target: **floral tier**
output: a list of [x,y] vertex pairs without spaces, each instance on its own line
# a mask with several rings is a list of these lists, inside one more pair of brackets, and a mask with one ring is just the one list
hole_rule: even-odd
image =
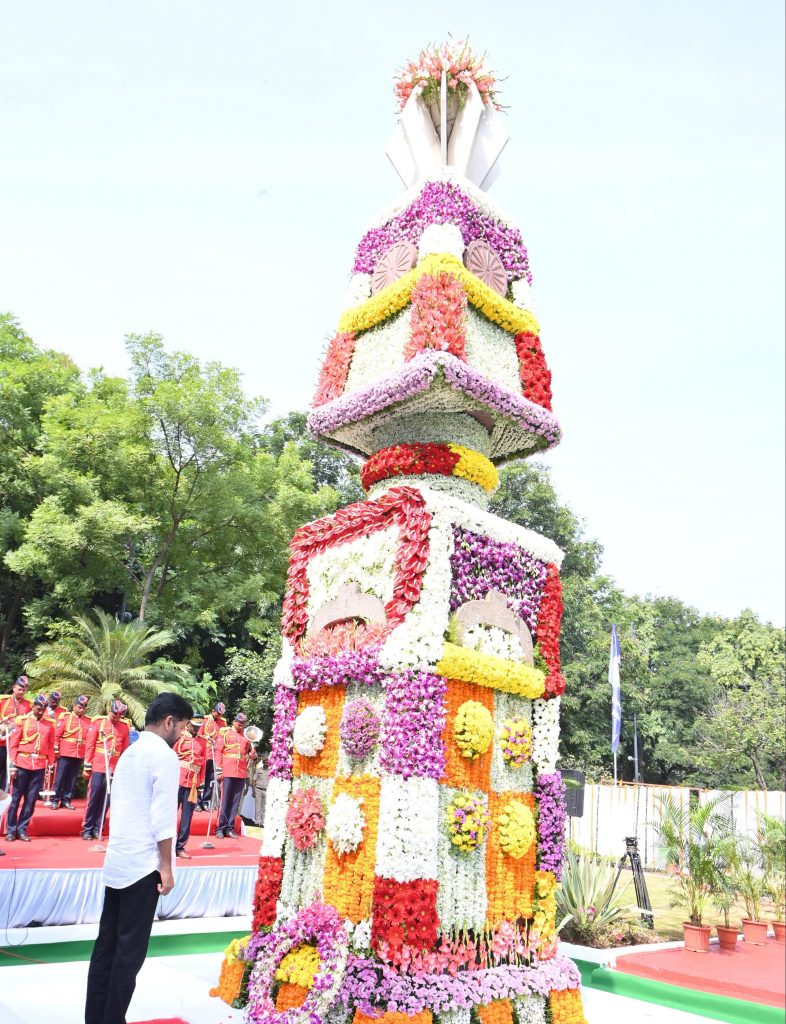
[[420,184],[380,217],[359,243],[345,308],[324,359],[309,422],[314,434],[352,452],[368,456],[380,448],[376,435],[400,417],[452,414],[481,423],[487,435],[486,454],[495,463],[551,448],[560,440],[559,426],[551,410],[551,379],[540,344],[538,323],[532,309],[528,256],[519,232],[476,186],[446,170],[437,178]]

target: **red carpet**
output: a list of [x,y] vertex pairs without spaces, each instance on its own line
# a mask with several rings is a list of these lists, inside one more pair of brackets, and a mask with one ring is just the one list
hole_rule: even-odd
[[[29,836],[76,836],[80,834],[84,813],[85,800],[75,800],[75,811],[62,809],[54,810],[44,807],[40,801],[30,822]],[[192,836],[202,836],[206,834],[209,817],[209,812],[196,811],[193,816],[191,832]],[[215,831],[217,816],[214,812],[211,831]],[[236,821],[235,830],[240,833],[240,818]],[[111,808],[105,828],[109,828],[111,821]]]
[[704,954],[675,949],[618,956],[616,963],[618,971],[678,986],[777,1007],[786,1007],[786,946],[770,938],[765,946],[754,946],[739,940],[736,952],[723,954],[715,943],[711,945],[710,952]]
[[[103,866],[104,856],[103,852],[92,852],[91,848],[97,845],[95,841],[91,842],[84,841],[77,837],[46,836],[32,839],[30,843],[18,841],[10,843],[0,838],[0,848],[5,854],[0,860],[0,870],[49,869],[55,868],[69,870],[87,868],[99,868]],[[215,849],[203,849],[200,845],[205,836],[192,836],[186,851],[192,855],[190,860],[177,859],[178,867],[199,866],[221,867],[254,865],[258,862],[261,840],[249,837],[241,837],[235,840],[210,837]]]

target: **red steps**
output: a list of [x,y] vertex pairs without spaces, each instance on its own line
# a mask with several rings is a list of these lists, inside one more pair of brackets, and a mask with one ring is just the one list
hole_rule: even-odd
[[[53,810],[44,806],[43,801],[38,801],[28,832],[31,837],[45,837],[49,836],[72,837],[80,835],[84,817],[85,799],[78,799],[74,801],[75,810],[71,811],[66,809]],[[196,810],[192,818],[191,837],[206,835],[210,813]],[[111,824],[111,806],[104,826],[107,834]],[[211,833],[215,831],[218,814],[214,812],[212,820]],[[241,821],[239,817],[235,820],[235,831],[240,834]]]

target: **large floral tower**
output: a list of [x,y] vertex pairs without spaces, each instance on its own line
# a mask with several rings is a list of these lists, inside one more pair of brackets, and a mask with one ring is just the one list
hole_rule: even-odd
[[527,253],[518,230],[486,196],[507,138],[495,108],[493,80],[465,45],[436,50],[405,69],[395,88],[403,109],[388,154],[408,190],[378,217],[358,244],[346,307],[324,360],[310,418],[313,435],[362,457],[367,499],[300,529],[294,537],[283,614],[284,654],[276,670],[275,711],[263,846],[254,906],[254,932],[246,948],[249,1021],[345,1024],[376,1016],[386,1023],[469,1024],[474,1014],[485,1024],[583,1022],[578,971],[556,948],[555,899],[564,844],[563,786],[557,770],[560,695],[565,688],[559,661],[561,551],[550,540],[487,512],[501,462],[551,448],[560,439],[531,296]]

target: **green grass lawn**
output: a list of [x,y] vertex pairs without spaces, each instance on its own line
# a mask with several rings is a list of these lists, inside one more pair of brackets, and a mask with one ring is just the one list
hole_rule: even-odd
[[[654,916],[655,930],[664,942],[683,939],[682,924],[687,917],[683,908],[671,908],[668,889],[672,879],[666,874],[644,872]],[[619,886],[624,887],[625,897],[635,904],[636,899],[631,870],[624,870],[620,878]],[[708,902],[704,923],[710,925],[723,924],[723,915]],[[730,914],[730,924],[741,927],[740,922],[745,915],[744,904],[737,903]],[[625,915],[629,920],[638,921],[640,916],[634,912]],[[765,907],[764,916],[772,916]]]

